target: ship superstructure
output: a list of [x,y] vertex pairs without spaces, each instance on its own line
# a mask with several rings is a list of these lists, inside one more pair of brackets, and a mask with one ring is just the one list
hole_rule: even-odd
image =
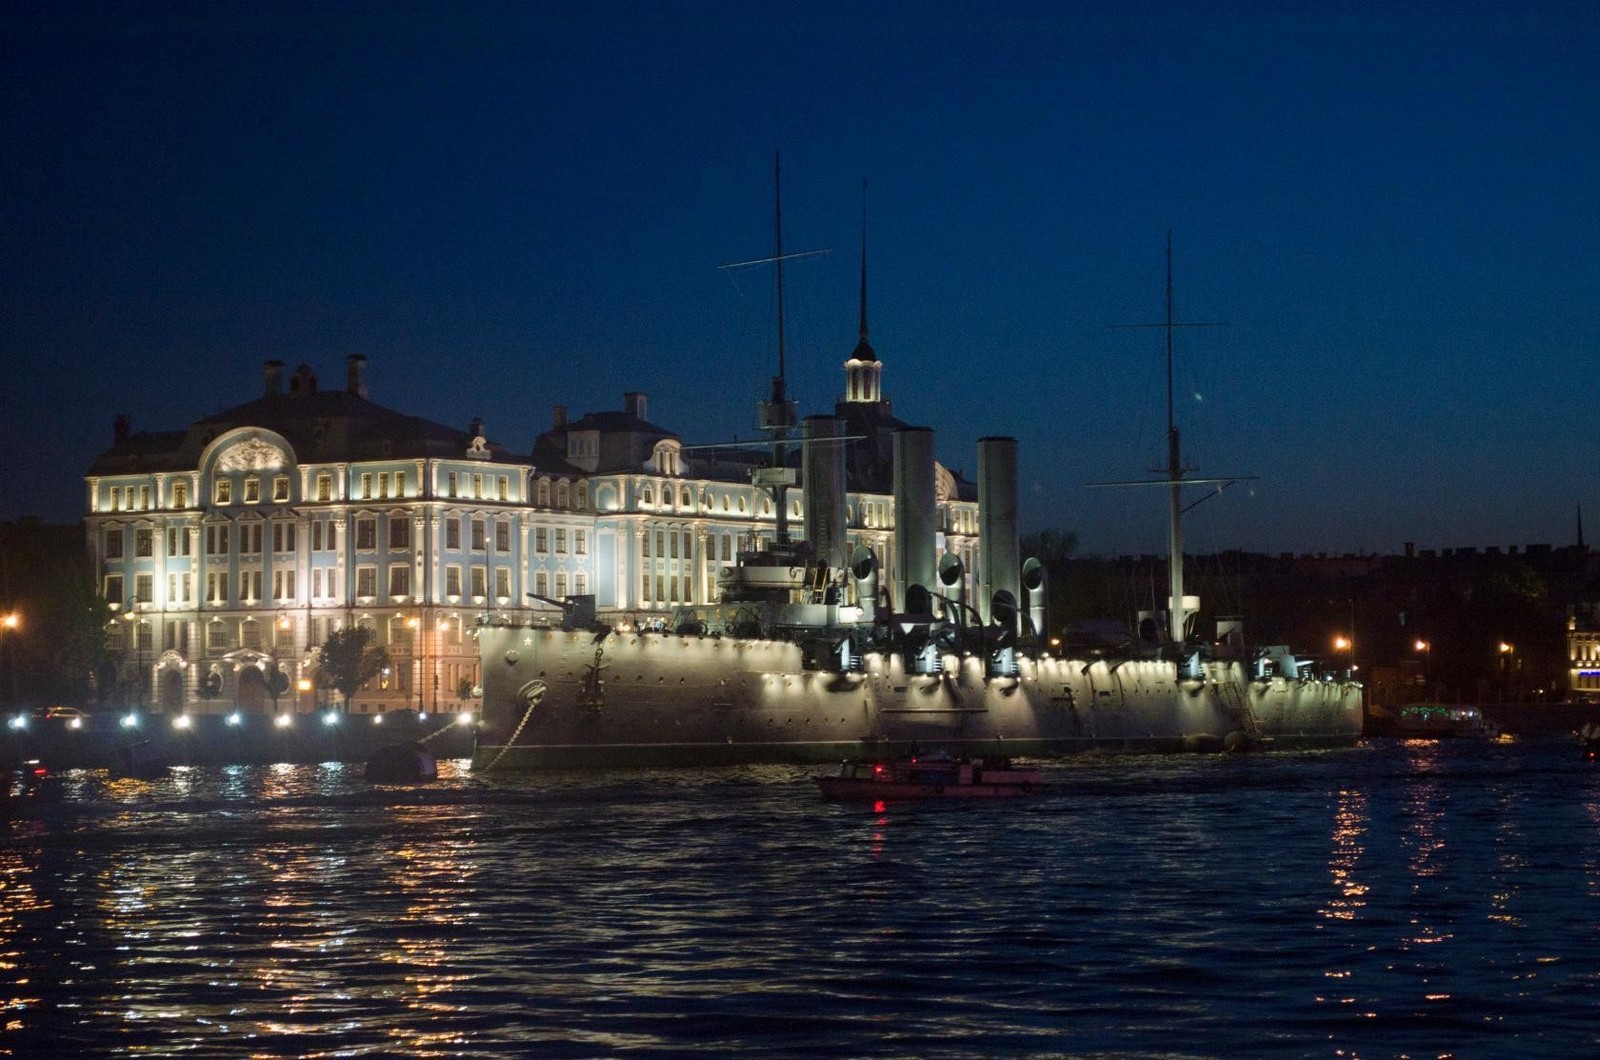
[[[847,363],[847,392],[833,414],[795,420],[780,371],[762,411],[776,457],[750,474],[784,512],[791,489],[801,492],[800,532],[754,541],[719,572],[715,602],[679,608],[671,623],[646,626],[597,609],[593,596],[562,597],[560,624],[530,625],[491,618],[478,628],[485,713],[475,764],[479,768],[573,768],[823,761],[937,749],[956,755],[1047,755],[1094,749],[1136,751],[1341,745],[1361,735],[1360,685],[1319,674],[1283,646],[1247,650],[1234,635],[1203,643],[1191,635],[1180,569],[1173,582],[1169,637],[1122,653],[1068,659],[1047,650],[1044,566],[1019,554],[1016,445],[1010,437],[982,438],[977,448],[977,548],[962,555],[945,548],[937,513],[954,480],[934,459],[933,431],[894,420],[881,393],[881,364],[867,341],[864,249],[861,341]],[[885,479],[893,515],[886,549],[849,539],[846,492],[872,478]],[[1175,427],[1170,429],[1174,519],[1181,476]],[[782,455],[799,450],[798,470]]]

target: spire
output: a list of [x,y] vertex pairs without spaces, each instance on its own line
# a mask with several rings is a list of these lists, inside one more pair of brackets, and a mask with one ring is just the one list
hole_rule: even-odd
[[862,180],[861,256],[860,306],[859,343],[853,355],[857,360],[876,360],[868,340],[867,285],[867,180]]
[[845,403],[879,404],[883,401],[881,383],[882,365],[868,340],[867,285],[867,182],[862,180],[860,316],[859,341],[849,359],[845,362],[846,376]]

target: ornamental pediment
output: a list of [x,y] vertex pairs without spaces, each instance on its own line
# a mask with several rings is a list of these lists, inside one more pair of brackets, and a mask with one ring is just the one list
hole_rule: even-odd
[[221,453],[216,464],[217,469],[224,472],[255,471],[270,471],[284,467],[288,462],[287,456],[280,448],[258,437],[248,437],[230,446]]

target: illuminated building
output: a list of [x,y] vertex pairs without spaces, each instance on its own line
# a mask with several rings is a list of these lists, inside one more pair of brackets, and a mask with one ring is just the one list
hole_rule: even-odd
[[1567,641],[1570,662],[1569,687],[1572,700],[1579,702],[1600,703],[1600,604],[1578,604],[1568,609]]
[[[544,598],[593,595],[597,609],[614,622],[670,623],[680,608],[716,603],[718,576],[740,549],[771,544],[778,522],[771,495],[752,483],[752,471],[770,455],[757,449],[685,446],[678,434],[649,423],[644,393],[626,394],[623,411],[594,412],[569,422],[563,408],[525,456],[488,441],[479,422],[463,430],[388,409],[368,400],[365,357],[351,356],[344,389],[324,390],[305,364],[286,377],[281,361],[266,362],[262,396],[174,431],[133,433],[119,416],[113,445],[88,469],[85,528],[97,585],[116,615],[106,628],[123,687],[100,692],[168,712],[311,711],[317,649],[330,633],[351,624],[366,625],[391,656],[391,668],[350,700],[358,714],[410,708],[451,711],[472,705],[457,690],[478,684],[477,651],[469,632],[480,615],[560,615]],[[847,516],[849,540],[891,561],[894,508],[887,471],[895,421],[880,391],[881,364],[865,342],[865,312],[861,345],[846,363],[847,389],[835,416],[849,430]],[[974,487],[935,465],[940,545],[974,567],[978,521]],[[785,501],[798,537],[803,494],[796,488]]]

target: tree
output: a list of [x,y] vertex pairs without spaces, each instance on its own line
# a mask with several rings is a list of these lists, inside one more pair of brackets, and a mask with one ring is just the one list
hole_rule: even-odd
[[332,688],[342,695],[347,713],[350,697],[371,679],[391,665],[387,649],[374,644],[372,631],[360,625],[331,633],[321,647],[318,677],[318,684],[326,688]]

